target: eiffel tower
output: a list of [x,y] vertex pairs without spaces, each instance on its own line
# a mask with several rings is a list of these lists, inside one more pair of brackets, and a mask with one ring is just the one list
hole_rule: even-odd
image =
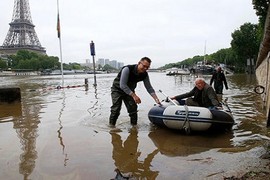
[[15,54],[18,50],[26,50],[42,54],[46,54],[46,51],[44,47],[42,47],[34,28],[35,27],[32,21],[30,10],[30,8],[28,0],[14,0],[14,5],[12,21],[13,22],[9,23],[10,27],[6,37],[2,46],[0,46],[0,54],[7,55]]

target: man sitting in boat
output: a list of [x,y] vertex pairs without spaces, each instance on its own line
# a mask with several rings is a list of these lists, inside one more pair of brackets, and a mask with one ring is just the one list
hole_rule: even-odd
[[189,92],[179,95],[171,97],[171,99],[174,99],[181,103],[181,100],[185,98],[188,98],[185,100],[185,104],[189,106],[197,106],[209,108],[219,107],[220,105],[217,95],[213,88],[208,84],[207,84],[203,78],[197,78],[195,81],[195,87]]

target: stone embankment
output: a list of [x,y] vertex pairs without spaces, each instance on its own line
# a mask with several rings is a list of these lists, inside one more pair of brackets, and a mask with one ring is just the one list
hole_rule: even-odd
[[258,54],[258,56],[256,64],[256,75],[258,82],[260,88],[261,86],[262,91],[261,95],[266,109],[267,121],[267,126],[270,126],[270,92],[269,88],[270,74],[269,70],[270,70],[270,22],[270,8],[268,8],[268,11],[265,24],[264,32],[264,36],[261,43],[260,50]]

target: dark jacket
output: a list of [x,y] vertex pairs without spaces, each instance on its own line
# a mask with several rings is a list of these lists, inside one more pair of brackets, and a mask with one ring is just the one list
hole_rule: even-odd
[[112,89],[117,90],[123,92],[123,91],[120,87],[120,81],[122,70],[124,67],[128,67],[129,69],[129,75],[127,85],[134,93],[135,87],[136,89],[137,84],[139,81],[143,81],[148,75],[148,73],[147,72],[141,73],[137,73],[136,66],[137,66],[135,63],[134,65],[130,65],[124,66],[118,74],[116,78],[115,78],[113,82]]
[[210,81],[210,84],[211,86],[214,81],[214,86],[223,86],[223,82],[224,84],[226,89],[228,89],[228,87],[227,83],[226,78],[223,72],[214,72]]
[[[179,95],[174,98],[179,101],[180,100],[184,98],[191,97],[193,96],[193,100],[197,102],[202,106],[205,107],[218,106],[219,104],[219,102],[216,94],[214,90],[210,85],[206,83],[203,89],[201,90],[200,90],[195,86],[190,92]],[[201,102],[199,102],[200,100],[201,98]]]

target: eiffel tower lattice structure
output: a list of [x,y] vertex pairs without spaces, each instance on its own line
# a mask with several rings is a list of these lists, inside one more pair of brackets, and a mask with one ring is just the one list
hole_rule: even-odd
[[14,0],[14,5],[12,21],[13,22],[9,23],[10,27],[6,37],[2,46],[0,46],[0,54],[11,55],[9,54],[14,54],[19,50],[27,50],[38,53],[42,54],[46,54],[46,51],[44,47],[42,47],[34,28],[35,27],[32,21],[30,10],[29,1],[27,0]]

